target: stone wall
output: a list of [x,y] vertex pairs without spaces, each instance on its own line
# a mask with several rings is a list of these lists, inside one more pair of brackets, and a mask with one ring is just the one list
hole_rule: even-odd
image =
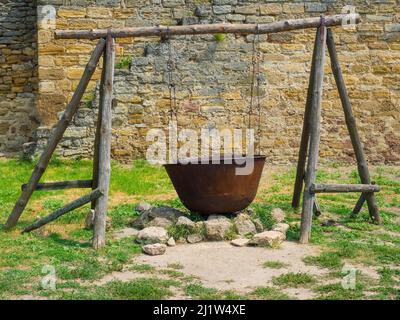
[[[40,5],[52,4],[57,8],[57,29],[82,29],[223,22],[252,23],[266,23],[284,19],[340,13],[344,4],[353,4],[364,20],[355,30],[334,29],[340,59],[368,160],[374,163],[400,163],[400,157],[400,31],[400,0],[315,1],[249,0],[94,0],[40,0]],[[252,36],[219,35],[173,37],[172,47],[176,68],[174,75],[177,86],[177,95],[180,108],[179,127],[244,128],[249,99],[252,50]],[[149,128],[164,128],[168,121],[169,101],[166,72],[169,47],[158,38],[137,38],[133,39],[118,39],[115,85],[116,102],[113,109],[113,139],[112,156],[125,162],[142,156],[148,144],[144,139]],[[268,162],[283,163],[296,161],[300,137],[315,29],[261,36],[262,69],[263,73],[261,137],[262,152],[268,155]],[[84,40],[54,40],[53,30],[43,29],[39,18],[39,92],[38,107],[43,126],[38,132],[38,151],[42,150],[50,131],[48,127],[54,124],[76,87],[95,42]],[[324,95],[321,157],[323,161],[353,161],[353,154],[349,137],[346,130],[341,107],[327,58]],[[97,109],[96,87],[100,74],[100,69],[96,73],[72,127],[68,130],[59,150],[60,155],[75,157],[90,157]]]
[[20,152],[24,143],[31,141],[33,132],[39,124],[36,109],[37,79],[36,28],[36,5],[35,1],[27,0],[1,0],[0,3],[0,155],[4,154],[11,155]]

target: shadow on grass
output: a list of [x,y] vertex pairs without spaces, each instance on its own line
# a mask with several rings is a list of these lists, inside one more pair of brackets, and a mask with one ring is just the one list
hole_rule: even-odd
[[89,241],[85,242],[76,241],[74,240],[61,238],[59,234],[55,233],[51,233],[50,235],[46,236],[42,236],[40,237],[45,238],[51,240],[55,243],[58,244],[65,246],[74,247],[87,248],[91,247],[91,243]]

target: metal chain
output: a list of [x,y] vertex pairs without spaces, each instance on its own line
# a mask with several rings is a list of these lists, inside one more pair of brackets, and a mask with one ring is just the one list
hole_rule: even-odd
[[258,117],[257,122],[257,132],[256,137],[258,141],[258,154],[261,154],[261,110],[261,95],[260,86],[262,78],[261,76],[260,67],[261,54],[260,47],[260,42],[258,26],[257,24],[257,46],[256,50],[257,54],[257,102]]
[[[256,35],[254,35],[252,49],[252,74],[250,92],[250,103],[248,111],[248,126],[247,124],[248,129],[251,129],[251,116],[253,112],[253,108],[254,88],[255,84],[256,66],[256,49],[255,45]],[[258,29],[258,25],[256,28]]]
[[169,89],[170,111],[169,109],[170,117],[170,121],[173,121],[175,117],[176,124],[177,126],[178,122],[177,100],[176,97],[176,85],[174,81],[173,72],[175,68],[173,59],[172,54],[171,35],[169,27],[167,29],[168,52],[168,61],[167,65],[168,73],[168,85]]
[[250,94],[250,104],[248,112],[249,112],[248,117],[248,129],[252,128],[251,127],[251,117],[253,113],[254,97],[254,90],[256,86],[257,102],[257,112],[258,114],[257,127],[258,125],[256,138],[258,139],[258,150],[260,154],[260,144],[261,122],[261,112],[260,89],[261,78],[260,69],[260,53],[259,44],[260,40],[259,35],[259,26],[257,23],[256,30],[256,34],[254,35],[253,42],[252,68],[252,80]]

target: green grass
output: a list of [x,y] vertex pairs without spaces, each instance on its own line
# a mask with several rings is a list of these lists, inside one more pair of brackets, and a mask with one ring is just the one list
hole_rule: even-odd
[[256,203],[252,205],[252,208],[255,209],[256,215],[260,220],[263,225],[264,228],[270,230],[272,227],[276,222],[273,218],[271,213],[275,206]]
[[276,285],[283,287],[303,287],[308,286],[315,283],[316,281],[314,277],[306,273],[297,273],[289,272],[273,278],[273,284]]
[[246,299],[246,297],[232,291],[220,291],[216,289],[212,288],[208,288],[198,283],[190,283],[185,289],[185,293],[190,297],[195,300],[241,300]]
[[119,59],[119,60],[116,64],[115,68],[118,69],[129,69],[131,65],[132,57],[130,56],[124,56]]
[[[21,184],[26,183],[36,163],[27,161],[11,160],[0,160],[0,299],[17,298],[24,295],[39,296],[54,299],[164,299],[170,297],[177,288],[190,297],[197,299],[284,299],[291,298],[280,290],[286,287],[306,287],[315,292],[318,299],[358,299],[362,298],[399,299],[400,274],[397,267],[400,263],[400,226],[398,222],[400,202],[400,169],[396,167],[379,167],[372,170],[372,179],[381,185],[382,190],[377,196],[384,224],[379,226],[370,223],[366,207],[354,218],[349,217],[358,195],[354,194],[331,194],[318,196],[323,215],[313,221],[311,245],[318,245],[321,251],[317,256],[304,257],[304,263],[329,270],[330,280],[337,283],[327,284],[304,273],[287,273],[273,279],[271,286],[260,287],[245,295],[230,291],[221,291],[203,286],[194,278],[184,274],[179,263],[169,265],[167,269],[159,269],[150,265],[133,263],[133,259],[142,249],[130,238],[115,241],[109,235],[106,248],[98,251],[91,250],[91,231],[83,230],[83,223],[90,206],[85,206],[30,234],[20,234],[20,230],[40,217],[50,213],[86,191],[82,190],[35,191],[15,231],[4,232],[4,223],[20,194]],[[155,205],[168,205],[187,211],[175,194],[170,180],[162,167],[152,166],[143,161],[136,161],[131,165],[121,165],[113,161],[110,190],[110,208],[111,228],[107,233],[126,227],[138,214],[134,209],[137,202],[144,199]],[[274,223],[271,214],[272,208],[280,208],[286,212],[285,221],[291,225],[286,237],[290,241],[297,241],[299,237],[299,211],[291,208],[292,185],[295,175],[295,169],[284,169],[273,173],[268,188],[260,188],[256,201],[252,205],[256,215],[268,230]],[[46,171],[42,181],[53,181],[91,178],[93,164],[88,160],[69,161],[55,157]],[[372,283],[359,276],[355,290],[344,290],[340,282],[343,276],[341,269],[345,263],[362,265],[379,270],[380,279]],[[317,180],[322,182],[355,183],[359,180],[356,170],[349,170],[336,164],[319,169]],[[114,281],[101,286],[92,283],[113,272],[127,270],[145,277],[125,282]],[[42,290],[40,283],[44,275],[41,270],[47,265],[54,266],[57,278],[57,291]],[[266,261],[264,267],[277,269],[286,267],[283,261]],[[175,236],[186,236],[189,230],[169,230]],[[340,226],[324,226],[323,221],[328,218],[336,221]],[[199,220],[199,215],[188,212],[192,219]],[[161,273],[162,279],[155,278]]]
[[306,264],[311,265],[315,265],[324,268],[334,269],[338,269],[342,267],[343,263],[341,259],[337,253],[333,252],[324,252],[317,256],[310,256],[306,257],[303,259]]
[[263,263],[263,267],[266,268],[275,269],[279,269],[284,268],[289,266],[288,264],[281,261],[267,261]]
[[256,299],[265,300],[289,300],[290,298],[288,295],[280,291],[279,289],[271,287],[259,287],[254,290],[251,294],[252,297],[253,295]]
[[177,262],[175,263],[171,263],[166,266],[169,268],[179,270],[184,268],[184,267],[181,263]]
[[214,38],[216,42],[223,42],[226,38],[225,34],[219,33],[218,33],[214,35]]
[[357,284],[355,289],[344,289],[341,283],[336,283],[334,284],[322,285],[316,288],[316,292],[318,293],[317,299],[330,300],[359,300],[364,298],[363,285]]

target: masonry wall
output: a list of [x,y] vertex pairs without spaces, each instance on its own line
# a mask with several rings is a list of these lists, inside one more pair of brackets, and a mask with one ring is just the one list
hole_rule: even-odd
[[36,11],[36,5],[35,1],[23,0],[1,0],[0,3],[0,156],[4,154],[9,155],[19,154],[22,149],[23,144],[32,141],[34,130],[39,126],[39,121],[36,109],[36,98],[38,82],[37,75],[37,61],[36,24],[37,20]]
[[[54,5],[57,11],[56,29],[82,29],[223,22],[252,23],[266,23],[284,19],[340,13],[344,4],[353,4],[364,20],[355,30],[334,29],[340,59],[368,160],[374,163],[400,163],[400,0],[312,1],[308,2],[271,0],[256,1],[248,0],[152,0],[107,0],[85,1],[39,0],[40,5]],[[180,108],[179,127],[196,128],[245,128],[250,95],[252,44],[252,36],[218,35],[173,37],[172,47],[175,64],[174,78],[177,84],[177,95]],[[149,143],[145,141],[146,132],[152,128],[164,127],[168,123],[169,103],[166,70],[169,47],[157,38],[137,38],[133,39],[118,39],[115,90],[116,103],[113,108],[113,139],[112,156],[125,162],[143,156]],[[268,157],[268,162],[283,163],[296,161],[300,138],[315,29],[261,36],[260,48],[262,61],[261,65],[263,77],[262,94],[261,149]],[[77,85],[95,42],[83,40],[54,40],[53,30],[43,28],[39,17],[39,91],[38,106],[42,127],[37,131],[38,141],[37,153],[44,148],[50,129],[68,101]],[[320,155],[323,161],[351,162],[354,158],[341,107],[327,58],[323,107],[322,143]],[[66,157],[90,157],[97,109],[96,87],[100,74],[100,68],[96,73],[72,127],[68,129],[58,152]]]

